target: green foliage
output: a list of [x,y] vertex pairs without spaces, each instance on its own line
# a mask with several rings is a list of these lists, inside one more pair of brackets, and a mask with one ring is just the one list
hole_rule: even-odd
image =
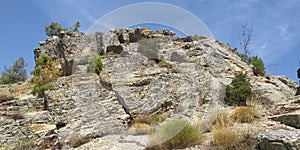
[[300,87],[297,87],[296,94],[295,93],[296,97],[298,95],[300,95]]
[[27,77],[26,72],[26,71],[25,67],[27,67],[27,63],[24,61],[23,57],[20,57],[19,59],[14,62],[13,66],[12,66],[8,68],[5,65],[5,69],[2,73],[2,75],[0,81],[1,84],[7,84],[16,83],[20,81],[25,81]]
[[43,55],[36,61],[36,65],[35,69],[30,73],[33,75],[35,75],[30,79],[30,83],[34,85],[34,87],[32,91],[32,94],[36,95],[36,93],[39,97],[43,97],[44,96],[44,92],[52,88],[52,87],[51,83],[57,79],[59,77],[60,73],[60,72],[55,69],[57,68],[55,68],[51,58],[49,56],[45,55]]
[[37,147],[37,142],[32,139],[27,138],[25,139],[24,139],[20,141],[20,146],[19,144],[20,149],[26,149],[24,150],[29,149],[27,150],[32,149],[38,148]]
[[87,70],[89,72],[94,72],[98,74],[99,75],[101,73],[103,66],[102,60],[100,56],[98,55],[93,55],[91,56],[90,56],[88,61]]
[[246,76],[246,74],[240,73],[235,76],[236,77],[232,80],[231,84],[226,86],[226,90],[225,103],[229,104],[230,105],[246,105],[246,100],[251,97],[252,93],[250,82],[248,80]]
[[[152,147],[146,148],[149,149],[181,149],[193,146],[201,143],[202,137],[197,126],[192,125],[188,122],[180,119],[181,120],[175,120],[174,122],[168,123],[162,127],[162,128],[150,135],[150,144],[154,144],[158,142],[157,139],[168,139],[167,141],[161,144],[156,145]],[[176,135],[172,136],[174,133],[178,133]],[[170,139],[167,138],[170,137]]]
[[46,35],[50,37],[56,35],[57,35],[61,32],[59,31],[67,31],[67,29],[62,27],[61,25],[56,22],[53,22],[51,23],[47,26],[45,28]]
[[259,75],[263,76],[265,73],[265,69],[264,64],[262,60],[262,59],[257,56],[255,56],[251,58],[250,61],[250,65],[251,63],[254,67],[253,66],[253,71],[254,75],[257,75],[255,76]]
[[71,29],[71,31],[80,31],[78,30],[81,26],[79,21],[77,21],[73,26]]
[[249,64],[249,58],[247,54],[239,54],[239,55],[242,60],[248,64]]
[[194,34],[192,37],[193,42],[194,41],[197,41],[201,39],[205,39],[206,38],[200,35]]

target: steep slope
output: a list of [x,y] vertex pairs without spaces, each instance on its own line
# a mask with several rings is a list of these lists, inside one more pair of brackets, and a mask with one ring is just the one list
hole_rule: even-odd
[[[213,39],[202,37],[199,41],[194,41],[190,38],[179,38],[173,33],[167,30],[159,31],[152,31],[148,29],[114,29],[109,34],[97,33],[88,36],[78,32],[63,32],[58,36],[51,37],[40,43],[40,47],[34,50],[35,60],[45,53],[54,60],[56,66],[68,76],[62,77],[54,84],[54,88],[46,93],[49,106],[49,110],[45,111],[36,108],[24,110],[24,118],[15,119],[1,115],[0,140],[1,144],[6,147],[19,146],[12,144],[17,136],[19,140],[30,139],[36,142],[39,148],[64,149],[74,148],[83,149],[89,148],[94,149],[142,149],[147,146],[148,135],[131,135],[129,129],[135,118],[145,115],[152,115],[165,116],[161,125],[179,118],[188,119],[195,123],[202,122],[200,129],[203,133],[211,125],[223,104],[225,85],[229,84],[236,73],[242,72],[246,73],[254,91],[259,94],[259,99],[268,109],[267,117],[276,113],[280,104],[288,105],[294,95],[297,83],[281,76],[253,76],[252,66],[241,60],[236,49]],[[42,102],[39,98],[32,97],[16,100],[11,100],[0,103],[2,113],[13,113],[11,107],[17,111],[19,107],[28,107]],[[100,75],[86,72],[89,56],[96,55],[101,55],[104,66]],[[5,91],[10,90],[18,85],[12,85],[12,87],[1,87],[0,90]],[[151,128],[160,128],[160,124]],[[14,131],[20,131],[17,135]]]

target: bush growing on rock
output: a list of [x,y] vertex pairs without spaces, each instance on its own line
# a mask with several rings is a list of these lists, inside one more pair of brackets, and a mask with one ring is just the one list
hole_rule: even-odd
[[248,80],[246,76],[246,74],[240,73],[235,76],[230,85],[227,85],[226,88],[225,103],[229,104],[230,105],[246,105],[246,100],[251,97],[252,93],[250,82]]
[[248,55],[246,54],[239,54],[240,58],[245,62],[248,64],[249,64],[249,60],[250,60]]
[[296,97],[298,95],[300,95],[300,87],[297,87],[296,94],[295,93]]
[[32,94],[37,95],[39,96],[37,97],[44,97],[44,109],[47,109],[47,105],[45,97],[45,91],[50,90],[52,87],[52,82],[56,81],[59,76],[60,76],[60,72],[55,68],[51,58],[49,56],[45,55],[44,55],[39,58],[38,58],[36,62],[36,66],[32,72],[30,73],[34,76],[30,79],[30,83],[34,85],[32,92]]
[[28,64],[24,61],[23,57],[19,57],[13,64],[14,65],[8,68],[5,65],[5,69],[2,73],[1,79],[0,80],[0,84],[9,84],[16,83],[20,81],[25,81],[27,77],[26,73],[27,73],[25,68],[27,65]]
[[77,21],[73,26],[71,29],[71,31],[73,31],[77,32],[78,30],[81,26],[79,21]]
[[101,73],[103,66],[102,60],[100,56],[98,55],[93,55],[89,57],[87,68],[87,72],[93,73],[94,72],[99,75]]
[[264,64],[262,60],[262,59],[257,56],[255,56],[250,59],[250,64],[254,65],[253,66],[253,71],[254,75],[258,76],[259,75],[264,76],[265,72],[265,69]]
[[53,36],[57,35],[56,36],[61,32],[59,31],[67,31],[67,29],[62,27],[61,25],[56,22],[53,22],[51,23],[47,26],[45,28],[46,35],[50,37]]

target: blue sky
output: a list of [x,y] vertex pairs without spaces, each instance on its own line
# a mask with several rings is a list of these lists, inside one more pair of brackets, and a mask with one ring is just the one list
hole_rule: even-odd
[[[275,75],[284,75],[297,81],[296,72],[299,66],[300,54],[300,0],[221,0],[184,0],[158,1],[152,0],[152,2],[159,2],[172,4],[187,10],[201,19],[206,26],[210,29],[216,39],[225,43],[229,43],[233,47],[240,49],[239,42],[239,35],[242,25],[248,22],[253,23],[253,39],[249,48],[252,50],[252,54],[263,58],[268,73]],[[28,0],[24,1],[20,0],[2,0],[0,7],[0,17],[1,21],[0,26],[0,71],[2,72],[5,65],[10,66],[14,60],[22,56],[29,63],[28,70],[32,70],[34,66],[33,53],[33,49],[38,47],[38,42],[45,40],[46,36],[43,28],[52,22],[59,22],[63,27],[68,27],[77,21],[81,22],[81,31],[87,31],[95,22],[106,14],[120,7],[131,4],[142,2],[148,2],[141,0],[112,0],[108,1],[100,0],[42,0]]]

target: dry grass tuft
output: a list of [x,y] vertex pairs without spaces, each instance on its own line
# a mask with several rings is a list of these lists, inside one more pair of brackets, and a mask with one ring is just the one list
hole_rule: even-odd
[[67,142],[68,145],[73,148],[76,148],[84,144],[89,142],[91,139],[89,136],[85,136],[79,135],[77,136],[75,136],[70,139],[69,142]]
[[217,126],[219,127],[213,127],[212,131],[213,139],[213,143],[219,147],[221,149],[232,149],[241,143],[243,139],[241,135],[229,127],[223,127]]
[[159,61],[158,66],[162,68],[171,68],[171,64],[165,61]]
[[150,125],[143,123],[136,123],[132,124],[132,125],[129,130],[129,133],[133,135],[144,135],[148,133],[149,131]]
[[261,115],[260,111],[255,108],[256,107],[248,106],[243,106],[239,107],[236,107],[233,111],[232,115],[231,116],[235,121],[243,123],[250,123],[256,118],[262,117],[261,116]]
[[[159,150],[164,149],[162,150],[169,149],[181,149],[193,146],[201,143],[202,141],[202,136],[199,131],[199,127],[197,126],[192,125],[188,122],[180,119],[166,124],[156,131],[150,134],[150,141],[149,145],[152,146],[147,148],[149,150]],[[167,140],[165,141],[159,141],[161,140]]]
[[133,123],[141,123],[151,125],[156,125],[160,123],[165,120],[168,116],[166,115],[160,114],[156,114],[154,115],[142,115],[138,116],[133,119]]
[[225,127],[229,127],[233,125],[233,121],[231,117],[224,111],[221,111],[217,116],[216,121],[215,119],[214,125],[215,129],[217,126],[218,128]]

